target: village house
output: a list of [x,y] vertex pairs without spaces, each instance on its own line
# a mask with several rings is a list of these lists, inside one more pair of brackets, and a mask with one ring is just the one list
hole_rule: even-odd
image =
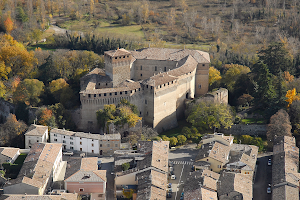
[[217,187],[218,199],[221,200],[235,199],[240,200],[252,200],[253,198],[253,188],[252,176],[248,174],[246,174],[231,172],[222,171],[222,172],[218,181]]
[[195,199],[204,200],[208,199],[217,200],[217,182],[219,178],[219,174],[209,170],[196,170],[198,171],[190,172],[190,173],[187,178],[186,182],[184,184],[184,199]]
[[57,179],[63,166],[62,157],[62,144],[44,143],[35,143],[31,148],[28,154],[16,179],[12,179],[3,187],[4,194],[30,194],[41,195],[45,194],[45,190],[53,181]]
[[74,192],[79,194],[90,195],[90,199],[97,200],[105,200],[106,190],[106,185],[107,181],[106,174],[106,170],[98,170],[98,164],[97,166],[98,158],[99,157],[90,157],[88,158],[82,158],[81,163],[80,169],[72,175],[70,177],[66,178],[64,182],[65,184],[65,189],[69,192]]
[[299,200],[299,189],[300,173],[298,173],[299,167],[299,149],[296,145],[295,137],[283,136],[275,138],[274,143],[273,149],[272,168],[272,200],[288,200],[292,199],[295,200]]
[[121,139],[121,137],[119,133],[111,134],[93,134],[89,133],[79,132],[68,131],[64,129],[59,129],[55,128],[50,130],[50,142],[55,143],[60,143],[63,145],[63,149],[66,150],[74,150],[83,152],[103,155],[104,154],[111,154],[116,150],[120,149]]
[[79,123],[79,130],[98,132],[99,128],[96,117],[96,111],[103,108],[105,104],[118,104],[122,99],[126,99],[137,106],[144,123],[160,132],[177,126],[177,120],[183,118],[184,114],[186,99],[192,99],[208,93],[209,68],[210,58],[208,53],[199,50],[177,49],[155,48],[145,48],[133,51],[128,51],[124,49],[111,50],[104,53],[105,66],[105,70],[97,68],[92,71],[80,79],[80,83],[81,89],[80,93],[81,109],[80,111],[81,119]]
[[223,144],[217,141],[214,141],[209,143],[203,144],[199,150],[197,157],[196,155],[194,166],[195,170],[200,169],[209,169],[213,171],[218,173],[223,170],[225,164],[228,162],[229,154],[231,147]]
[[31,124],[27,131],[26,130],[25,137],[25,148],[27,149],[31,148],[33,144],[38,143],[48,142],[47,141],[49,137],[48,134],[48,127],[46,126],[41,125]]
[[258,151],[258,147],[253,145],[233,144],[231,148],[229,157],[229,161],[226,165],[226,170],[228,171],[245,174],[249,174],[253,176],[255,169],[257,158]]
[[119,150],[118,155],[123,157],[119,159],[115,159],[119,166],[123,163],[129,162],[133,163],[131,168],[125,171],[118,167],[115,168],[116,172],[115,180],[116,190],[116,197],[123,197],[123,190],[128,190],[133,189],[135,194],[136,200],[155,200],[153,199],[161,200],[165,200],[166,198],[167,179],[168,173],[168,163],[169,141],[139,141],[137,145],[137,152],[130,152],[124,153],[129,156],[125,157]]
[[14,163],[14,162],[20,154],[20,150],[19,148],[7,147],[0,147],[0,165],[2,169],[2,164],[5,163]]
[[2,197],[0,197],[1,200],[3,199],[8,200],[77,200],[78,198],[78,194],[76,193],[58,193],[60,194],[50,195],[29,195],[27,194],[23,195],[19,195],[13,194],[15,195],[10,194],[6,195],[2,195]]

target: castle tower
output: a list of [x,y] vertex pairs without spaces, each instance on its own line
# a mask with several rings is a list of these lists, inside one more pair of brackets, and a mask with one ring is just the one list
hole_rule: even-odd
[[209,63],[198,63],[195,78],[195,96],[198,97],[207,93],[209,88]]
[[124,49],[116,49],[118,50],[114,50],[108,51],[104,53],[105,67],[105,73],[111,78],[113,83],[113,87],[115,87],[121,83],[122,82],[128,79],[131,79],[130,74],[130,67],[132,56],[130,52]]

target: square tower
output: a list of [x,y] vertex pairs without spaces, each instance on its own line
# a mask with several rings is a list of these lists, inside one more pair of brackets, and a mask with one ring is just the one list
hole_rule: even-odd
[[118,50],[114,50],[108,51],[104,53],[105,67],[105,73],[111,78],[113,83],[113,87],[115,87],[121,83],[122,82],[128,79],[131,79],[130,74],[130,68],[132,57],[131,53],[128,51],[124,49],[116,49]]

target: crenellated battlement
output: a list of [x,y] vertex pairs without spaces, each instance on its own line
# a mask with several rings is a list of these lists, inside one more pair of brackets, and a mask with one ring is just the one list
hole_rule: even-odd
[[118,104],[122,99],[126,99],[137,106],[143,119],[143,123],[151,126],[155,128],[159,131],[166,130],[177,125],[177,120],[183,116],[185,100],[193,98],[200,95],[206,94],[208,90],[208,71],[210,62],[208,53],[195,50],[188,50],[148,48],[132,51],[128,51],[124,49],[120,49],[108,51],[104,53],[105,66],[105,70],[99,69],[95,69],[81,79],[81,90],[80,94],[81,108],[81,115],[82,121],[80,125],[80,129],[84,130],[92,125],[95,132],[98,128],[96,117],[96,111],[103,108],[105,104]]

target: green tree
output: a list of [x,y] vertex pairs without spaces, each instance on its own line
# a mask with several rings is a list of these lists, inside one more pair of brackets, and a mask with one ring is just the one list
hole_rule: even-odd
[[235,84],[237,80],[238,80],[241,75],[249,73],[251,71],[249,67],[241,65],[235,64],[229,64],[231,65],[226,65],[226,69],[227,67],[228,69],[224,75],[224,78],[222,79],[226,86],[229,91],[233,91],[234,89]]
[[270,72],[271,73],[275,75],[279,75],[280,72],[289,71],[291,71],[290,70],[292,66],[291,59],[288,54],[288,52],[285,48],[283,43],[272,43],[266,48],[268,49],[264,49],[260,50],[259,54],[259,60],[261,61],[267,65]]
[[28,21],[28,18],[26,14],[21,6],[18,6],[16,10],[17,11],[16,15],[16,19],[19,21],[24,23],[24,22]]
[[276,98],[276,92],[273,85],[272,80],[272,74],[270,74],[269,70],[266,64],[265,64],[261,62],[254,65],[254,66],[256,73],[254,80],[256,81],[256,88],[255,99],[257,104],[262,104],[262,107],[266,108],[271,105],[269,104],[272,103],[273,103],[275,98]]
[[208,102],[201,102],[197,103],[194,103],[188,106],[188,113],[187,122],[191,123],[191,124],[199,130],[207,130],[215,128],[219,128],[223,127],[227,129],[228,128],[230,128],[233,123],[234,118],[231,109],[228,105],[224,104],[219,104]]
[[186,143],[187,138],[183,135],[178,135],[177,137],[178,143],[183,144],[185,141]]
[[173,136],[174,137],[171,137],[169,141],[170,141],[170,146],[176,146],[176,145],[178,142],[177,138]]
[[128,198],[126,199],[131,199],[133,195],[134,192],[133,189],[131,189],[127,190],[123,189],[123,193],[124,197]]
[[44,83],[36,79],[26,79],[21,82],[18,85],[14,93],[13,94],[13,100],[15,103],[20,102],[24,102],[28,105],[37,106],[40,101],[39,95],[40,96],[44,90]]
[[128,163],[123,163],[122,166],[122,170],[125,171],[129,169],[130,168],[130,164]]
[[165,135],[164,135],[161,137],[163,141],[170,141],[170,138]]

